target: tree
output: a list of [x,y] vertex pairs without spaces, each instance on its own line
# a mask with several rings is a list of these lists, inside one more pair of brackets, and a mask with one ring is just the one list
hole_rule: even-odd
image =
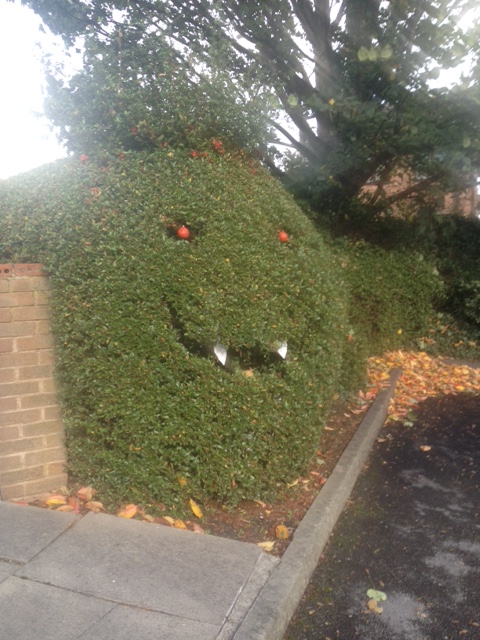
[[[89,34],[100,40],[113,39],[120,28],[124,38],[140,46],[150,33],[161,33],[175,48],[177,55],[186,61],[193,52],[208,69],[221,64],[244,90],[260,87],[278,113],[271,121],[277,132],[276,143],[290,149],[279,166],[287,173],[292,186],[298,185],[319,206],[340,196],[344,201],[357,196],[367,181],[377,177],[378,187],[369,204],[378,210],[386,209],[391,202],[382,188],[398,170],[408,170],[412,180],[405,192],[394,198],[411,198],[432,189],[452,190],[465,188],[480,165],[479,29],[475,14],[476,0],[270,0],[264,3],[251,0],[189,0],[140,0],[136,2],[91,0],[21,0],[39,14],[47,25],[71,46],[78,36]],[[453,89],[434,88],[432,83],[444,68],[457,68],[470,55],[474,71],[459,80]]]
[[49,89],[44,111],[57,128],[59,136],[71,152],[101,155],[126,150],[153,150],[159,147],[180,145],[196,152],[214,144],[218,150],[232,147],[252,150],[262,145],[268,129],[261,99],[252,96],[247,106],[236,100],[237,89],[227,73],[198,71],[191,60],[187,65],[162,35],[155,32],[142,34],[137,33],[125,39],[123,29],[117,29],[109,39],[98,39],[95,34],[84,38],[83,68],[67,80],[50,71],[48,77]]

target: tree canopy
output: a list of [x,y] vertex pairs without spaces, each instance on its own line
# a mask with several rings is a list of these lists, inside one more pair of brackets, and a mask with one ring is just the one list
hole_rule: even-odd
[[[46,25],[72,47],[80,36],[88,42],[111,43],[120,37],[140,59],[155,37],[168,42],[184,69],[221,69],[228,73],[235,90],[249,97],[262,95],[271,106],[270,119],[277,136],[268,140],[287,150],[276,166],[287,174],[291,186],[301,187],[303,193],[319,206],[333,199],[356,197],[367,182],[375,179],[377,188],[370,197],[370,205],[380,210],[391,204],[384,187],[399,170],[408,171],[411,182],[405,192],[392,198],[414,198],[435,188],[445,191],[465,188],[480,165],[479,28],[475,0],[270,0],[264,3],[251,0],[189,0],[139,0],[135,2],[92,0],[21,0],[39,14]],[[464,77],[459,74],[454,88],[434,87],[442,69],[457,69],[469,59],[472,68]],[[55,124],[70,128],[66,113],[63,122],[57,109]],[[263,149],[263,156],[272,167],[272,157]]]

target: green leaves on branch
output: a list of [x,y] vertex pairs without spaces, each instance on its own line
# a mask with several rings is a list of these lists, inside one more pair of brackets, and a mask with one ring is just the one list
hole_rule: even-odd
[[[356,199],[366,183],[387,175],[390,167],[404,168],[435,183],[435,190],[466,186],[472,173],[480,172],[480,117],[473,107],[480,98],[478,77],[480,42],[475,0],[392,0],[388,2],[349,0],[338,2],[272,0],[264,3],[160,0],[144,2],[107,1],[23,0],[57,33],[62,33],[70,45],[77,36],[86,37],[85,69],[70,82],[53,83],[48,113],[71,149],[101,144],[109,148],[150,149],[165,143],[198,146],[198,140],[220,135],[225,145],[255,148],[279,174],[289,165],[297,168],[285,177],[320,211],[339,210]],[[431,87],[440,69],[455,69],[469,60],[473,64],[454,90]],[[462,145],[467,136],[472,144]],[[297,169],[303,161],[303,173]]]
[[239,101],[238,90],[228,74],[218,72],[196,71],[193,62],[187,67],[179,60],[178,55],[160,33],[146,33],[132,41],[119,30],[118,35],[121,45],[114,39],[103,41],[91,36],[85,40],[84,68],[66,82],[50,75],[46,113],[56,127],[61,139],[71,152],[88,154],[126,150],[154,150],[166,145],[199,149],[210,144],[212,138],[220,137],[226,147],[251,149],[261,144],[266,135],[265,107],[262,97],[254,97],[246,104]]
[[376,47],[372,47],[369,49],[363,46],[359,49],[357,54],[358,58],[361,62],[369,61],[374,62],[378,60],[385,61],[389,60],[393,56],[393,51],[392,46],[388,45],[382,48]]

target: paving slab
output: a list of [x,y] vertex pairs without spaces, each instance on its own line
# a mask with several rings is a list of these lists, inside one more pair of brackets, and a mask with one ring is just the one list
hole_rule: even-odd
[[18,565],[11,563],[5,562],[1,562],[0,560],[0,583],[4,581],[5,580],[17,570],[18,570]]
[[159,525],[138,521],[128,521],[114,516],[92,513],[84,517],[16,574],[26,578],[113,601],[214,625],[222,624],[248,581],[263,551],[258,546],[222,538],[173,529]]
[[80,634],[89,628],[113,608],[115,604],[51,586],[37,583],[12,576],[0,584],[0,640],[77,640]]
[[218,626],[180,618],[161,613],[134,608],[120,605],[116,605],[110,612],[79,637],[79,640],[206,640],[216,640],[219,629]]
[[75,522],[76,516],[69,513],[58,512],[0,501],[0,559],[21,564],[25,564],[60,535]]

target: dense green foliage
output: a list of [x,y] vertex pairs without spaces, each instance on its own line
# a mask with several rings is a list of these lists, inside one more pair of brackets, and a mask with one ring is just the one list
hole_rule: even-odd
[[[128,75],[149,52],[152,61],[146,67],[154,69],[156,52],[162,52],[165,41],[172,45],[186,75],[197,69],[220,69],[230,75],[229,86],[244,105],[254,96],[264,95],[272,107],[271,120],[277,132],[276,140],[288,149],[279,167],[286,170],[286,183],[309,199],[322,214],[327,207],[341,213],[368,180],[375,180],[379,188],[372,195],[370,209],[387,211],[393,199],[406,199],[416,208],[429,201],[428,194],[460,190],[471,183],[480,166],[479,34],[477,0],[272,0],[265,2],[194,0],[139,0],[133,3],[122,0],[21,0],[39,14],[49,28],[62,36],[69,47],[87,45],[86,71],[90,66],[89,52],[110,46],[119,53],[116,70],[122,69],[131,90],[136,77]],[[80,75],[65,84],[66,93],[54,92],[54,123],[62,130],[78,127],[78,117],[64,105],[83,93],[85,76]],[[166,84],[162,76],[140,73],[134,95],[144,94],[143,102],[148,105],[153,94],[158,97]],[[411,184],[399,194],[389,195],[384,188],[399,171],[409,170]],[[456,69],[456,85],[449,90],[436,81],[444,69]],[[122,110],[118,95],[113,101],[117,114],[109,118],[110,122],[129,114],[130,106]],[[91,117],[92,110],[84,101],[82,108]],[[458,70],[467,61],[472,67],[463,66],[464,78]],[[273,138],[265,132],[265,144]],[[89,127],[104,122],[91,120]],[[264,143],[260,150],[267,156]]]
[[[354,298],[365,302],[354,308],[352,323],[361,318],[362,335],[369,335],[370,353],[393,345],[412,344],[432,354],[475,360],[480,359],[480,301],[478,296],[480,277],[480,220],[453,215],[441,215],[428,213],[410,218],[373,216],[359,203],[356,211],[349,210],[351,215],[317,218],[322,235],[331,240],[334,250],[339,252],[347,269],[346,278]],[[375,313],[368,313],[381,308],[380,321]],[[403,332],[395,337],[395,326]],[[377,300],[378,308],[367,301]]]
[[452,216],[438,219],[434,227],[435,237],[435,257],[438,263],[440,272],[446,284],[447,291],[445,309],[455,317],[473,325],[480,331],[480,219],[467,219]]
[[261,146],[268,130],[263,102],[260,97],[252,98],[247,102],[236,99],[235,84],[228,75],[219,71],[210,73],[195,71],[193,62],[186,64],[162,36],[150,33],[138,33],[136,38],[124,38],[120,30],[112,40],[87,39],[84,46],[83,66],[67,83],[63,77],[49,76],[49,94],[45,104],[45,114],[57,128],[57,133],[70,152],[100,156],[120,150],[152,150],[166,145],[201,150],[214,138],[220,138],[225,149],[233,148],[252,149]]
[[[201,499],[215,497],[232,504],[242,498],[266,497],[301,472],[314,452],[317,439],[334,397],[359,387],[364,377],[366,356],[384,349],[407,345],[422,334],[441,287],[431,265],[407,252],[377,249],[363,242],[331,239],[319,232],[267,172],[245,155],[218,154],[218,148],[202,156],[167,147],[155,152],[122,152],[103,167],[84,157],[52,164],[0,184],[0,256],[3,261],[43,261],[51,275],[53,318],[71,473],[81,481],[91,483],[111,498],[182,506],[186,495]],[[219,364],[212,349],[219,342],[229,349],[226,367]],[[189,241],[179,239],[175,231],[184,224],[192,233]],[[276,351],[284,341],[289,345],[286,361]],[[289,243],[280,243],[277,233],[283,229],[289,234]]]
[[382,353],[386,350],[398,348],[413,344],[415,339],[427,332],[434,308],[439,306],[442,299],[443,288],[438,271],[431,262],[425,261],[422,255],[411,251],[378,248],[365,242],[358,242],[348,245],[346,264],[347,273],[346,278],[350,291],[351,319],[356,331],[368,344],[369,355]]
[[[195,157],[181,151],[164,149],[154,153],[125,153],[103,169],[87,160],[72,159],[0,184],[0,254],[3,260],[42,261],[50,272],[53,291],[53,328],[57,346],[71,470],[75,476],[119,498],[175,503],[185,492],[198,498],[214,495],[227,502],[264,495],[298,474],[314,451],[315,441],[334,395],[341,390],[345,362],[349,361],[349,378],[358,384],[364,372],[364,362],[350,354],[357,347],[348,341],[347,303],[339,267],[318,233],[268,173],[246,157],[219,156]],[[229,348],[225,368],[217,361],[212,350],[217,341]],[[191,230],[191,241],[179,240],[175,231],[183,224]],[[282,342],[288,342],[288,356],[284,361],[276,352]],[[288,232],[291,241],[282,244],[277,237],[281,228]],[[189,481],[183,489],[177,481],[179,476]]]

